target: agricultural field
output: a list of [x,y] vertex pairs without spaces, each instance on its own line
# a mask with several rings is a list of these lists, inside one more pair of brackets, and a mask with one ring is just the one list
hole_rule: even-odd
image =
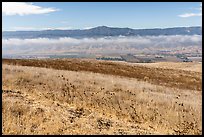
[[202,64],[194,64],[198,68],[191,67],[182,63],[178,63],[179,67],[171,67],[176,65],[166,63],[161,65],[150,63],[151,65],[132,63],[93,60],[89,59],[32,59],[28,60],[24,59],[2,59],[2,126],[2,130],[3,134],[51,134],[59,135],[64,134],[94,134],[98,135],[107,134],[123,135],[130,134],[141,134],[145,135],[150,134],[170,134],[172,135],[194,134],[202,135]]

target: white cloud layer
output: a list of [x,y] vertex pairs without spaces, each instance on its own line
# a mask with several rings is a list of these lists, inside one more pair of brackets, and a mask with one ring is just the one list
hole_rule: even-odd
[[58,9],[52,8],[45,8],[38,6],[31,4],[33,3],[19,2],[2,2],[2,14],[5,15],[9,16],[14,15],[21,15],[19,16],[34,14],[44,14],[52,12],[58,11]]
[[177,16],[184,18],[193,17],[198,16],[202,16],[202,3],[201,3],[199,8],[195,8],[201,11],[199,12],[201,13],[187,13],[179,15]]
[[183,17],[184,18],[198,16],[202,16],[202,13],[185,13],[187,14],[183,14],[179,15],[179,17]]
[[147,49],[150,51],[160,50],[165,49],[170,49],[168,50],[176,49],[184,47],[193,47],[194,50],[196,46],[197,47],[202,48],[202,36],[198,35],[189,36],[179,35],[175,35],[171,36],[149,36],[123,37],[119,37],[87,38],[79,39],[66,37],[62,38],[54,39],[45,38],[27,39],[2,39],[2,54],[6,54],[24,53],[25,52],[30,54],[34,53],[43,52],[55,52],[59,51],[63,52],[67,51],[68,52],[72,51],[77,52],[82,52],[93,51],[94,53],[101,52],[105,53],[108,52],[116,53],[118,52],[122,53],[129,52],[141,51]]

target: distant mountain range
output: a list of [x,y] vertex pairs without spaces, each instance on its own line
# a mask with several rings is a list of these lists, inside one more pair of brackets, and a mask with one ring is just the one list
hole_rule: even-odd
[[121,28],[117,28],[104,26],[100,26],[94,28],[81,30],[77,29],[78,30],[52,30],[32,31],[6,31],[2,32],[2,34],[3,38],[7,39],[8,38],[22,38],[20,39],[29,38],[50,38],[69,37],[77,38],[92,37],[96,37],[115,36],[149,36],[168,35],[202,35],[202,27],[198,26],[194,27],[182,27],[168,28],[162,29],[158,28],[150,29],[141,29]]

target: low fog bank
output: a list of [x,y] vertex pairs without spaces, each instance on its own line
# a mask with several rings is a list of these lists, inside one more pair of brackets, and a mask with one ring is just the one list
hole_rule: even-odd
[[74,38],[66,37],[55,39],[44,38],[30,39],[2,39],[2,52],[4,55],[9,54],[21,54],[25,53],[29,54],[34,53],[41,53],[74,52],[100,53],[111,52],[121,53],[142,51],[165,50],[172,50],[186,48],[190,47],[193,48],[202,48],[202,36],[200,35],[186,36],[188,35],[179,35],[165,36],[142,36],[126,37],[120,36],[122,37],[112,37],[92,38],[88,38],[78,39]]

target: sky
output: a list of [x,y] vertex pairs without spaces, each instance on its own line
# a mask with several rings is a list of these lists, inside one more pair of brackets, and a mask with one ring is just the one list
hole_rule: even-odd
[[127,27],[136,29],[159,28],[179,27],[198,26],[202,26],[202,2],[31,2],[2,2],[2,31],[31,30],[35,30],[58,29],[87,29],[99,26],[119,27],[123,28]]

